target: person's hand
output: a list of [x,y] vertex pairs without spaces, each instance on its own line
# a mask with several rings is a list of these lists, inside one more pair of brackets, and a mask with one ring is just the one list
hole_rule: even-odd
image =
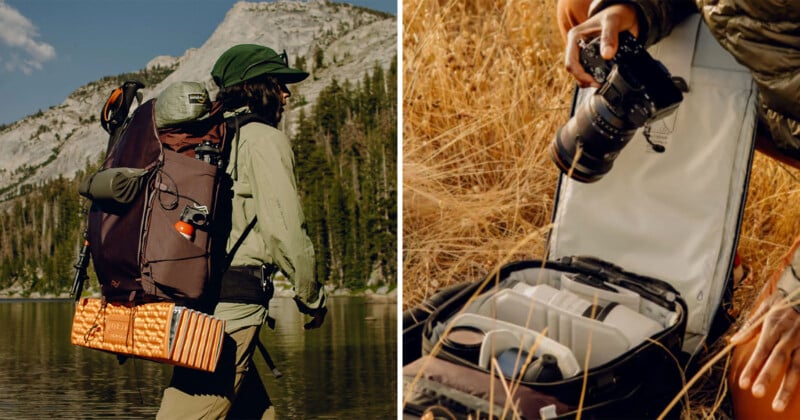
[[628,4],[615,4],[604,9],[568,31],[565,52],[565,66],[567,71],[573,75],[580,87],[600,87],[599,83],[583,68],[579,60],[579,53],[580,49],[578,44],[579,40],[589,40],[599,35],[601,39],[601,56],[607,60],[613,58],[618,48],[618,34],[627,30],[631,32],[634,36],[638,35],[639,27],[637,13],[635,6]]
[[327,307],[323,307],[313,311],[308,315],[313,318],[307,323],[303,325],[305,330],[315,329],[321,327],[324,321],[325,317],[327,313]]
[[327,309],[325,305],[326,300],[323,294],[322,299],[317,308],[312,308],[307,305],[300,299],[296,296],[294,299],[299,311],[303,314],[312,317],[310,321],[304,324],[304,329],[308,330],[311,329],[315,329],[321,327],[327,314]]
[[[775,380],[782,379],[782,383],[772,403],[773,410],[779,412],[783,411],[800,383],[800,314],[787,301],[783,293],[777,291],[763,301],[750,319],[757,323],[750,325],[746,324],[731,339],[731,343],[736,345],[748,342],[758,331],[758,319],[765,315],[757,343],[738,380],[739,388],[750,389],[755,397],[760,398],[765,395],[767,386]],[[788,367],[781,378],[781,374],[788,361]]]

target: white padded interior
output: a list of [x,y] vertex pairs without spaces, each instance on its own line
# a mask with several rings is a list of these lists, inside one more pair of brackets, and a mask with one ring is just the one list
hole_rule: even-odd
[[[667,147],[664,153],[657,153],[645,142],[641,129],[621,153],[610,172],[597,182],[590,184],[576,182],[562,175],[554,216],[554,228],[550,240],[550,259],[573,255],[592,255],[620,265],[627,270],[665,280],[678,289],[688,305],[689,312],[684,350],[695,353],[707,333],[732,262],[745,195],[756,121],[755,92],[749,72],[720,47],[704,24],[699,24],[699,15],[694,15],[675,29],[672,35],[650,49],[652,55],[663,62],[673,76],[683,77],[689,84],[690,91],[684,94],[684,100],[673,114],[652,124],[652,140]],[[681,57],[694,56],[691,66]],[[586,97],[592,91],[583,91],[580,97]]]

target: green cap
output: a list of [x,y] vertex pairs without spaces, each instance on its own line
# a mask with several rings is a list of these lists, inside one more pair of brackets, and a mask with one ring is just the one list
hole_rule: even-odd
[[308,73],[288,66],[288,58],[285,51],[280,55],[270,48],[263,46],[251,44],[241,44],[232,47],[223,53],[216,62],[211,72],[213,79],[217,85],[224,88],[238,84],[261,75],[268,75],[276,77],[284,83],[296,83],[308,78]]

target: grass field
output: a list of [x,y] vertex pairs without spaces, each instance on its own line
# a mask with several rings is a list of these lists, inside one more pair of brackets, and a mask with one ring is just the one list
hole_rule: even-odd
[[[412,306],[442,287],[457,282],[477,280],[504,261],[542,257],[558,172],[545,151],[557,128],[567,121],[574,84],[562,66],[563,44],[556,28],[554,15],[555,1],[515,0],[403,0],[403,305]],[[745,313],[764,281],[800,231],[800,217],[798,171],[756,153],[738,252],[752,273],[735,291],[736,308]],[[725,416],[715,408],[721,373],[716,366],[690,393],[693,403],[686,417]]]

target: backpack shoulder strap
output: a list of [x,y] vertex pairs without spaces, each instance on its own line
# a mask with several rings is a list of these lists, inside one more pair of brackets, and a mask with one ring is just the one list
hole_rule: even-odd
[[235,120],[239,127],[246,125],[252,122],[259,122],[265,124],[270,125],[267,120],[263,117],[259,115],[252,113],[246,113],[244,114],[238,114],[228,119],[229,120]]
[[239,157],[238,149],[240,128],[252,122],[258,122],[269,125],[266,119],[253,113],[248,113],[246,114],[238,114],[226,119],[227,127],[229,131],[232,130],[235,134],[233,143],[237,149],[234,158],[234,164],[232,176],[234,181],[238,180],[238,155]]
[[[238,147],[239,132],[241,127],[252,122],[259,122],[267,124],[265,119],[255,114],[242,114],[226,119],[226,123],[228,132],[234,131],[234,139],[233,143]],[[242,244],[257,222],[257,216],[254,216],[245,228],[240,236],[227,255],[223,268],[223,272],[228,269],[233,260],[236,252]],[[234,157],[234,167],[232,176],[234,180],[238,179],[238,149]]]

